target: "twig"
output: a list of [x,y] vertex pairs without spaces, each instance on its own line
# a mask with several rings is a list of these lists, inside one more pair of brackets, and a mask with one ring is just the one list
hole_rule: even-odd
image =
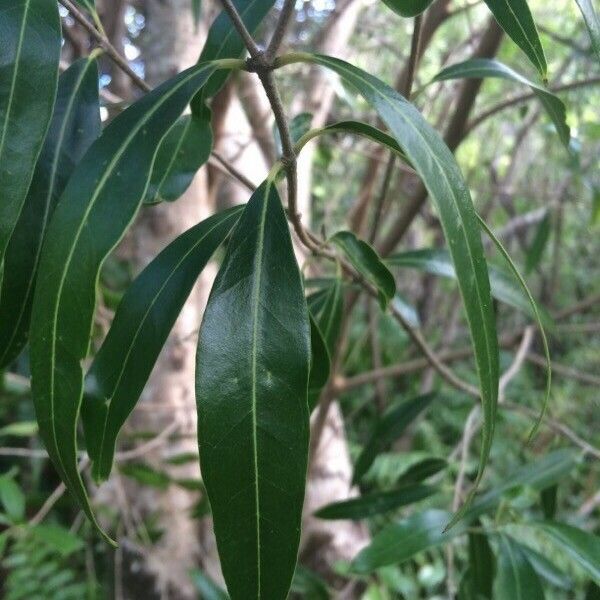
[[211,164],[226,174],[233,176],[237,181],[245,186],[249,191],[253,192],[258,188],[244,174],[239,171],[216,151],[212,151],[209,161]]
[[251,57],[257,59],[262,56],[262,52],[255,42],[245,25],[239,13],[236,8],[230,0],[221,0],[221,3],[225,11],[229,17],[234,27],[242,39]]
[[288,26],[295,7],[295,0],[285,0],[272,36],[265,53],[266,61],[273,61],[282,42]]

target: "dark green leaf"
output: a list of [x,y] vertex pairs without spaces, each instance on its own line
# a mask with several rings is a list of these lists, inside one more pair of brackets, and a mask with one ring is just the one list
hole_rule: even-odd
[[417,484],[405,486],[394,490],[369,493],[346,501],[330,504],[316,511],[314,515],[322,519],[337,520],[345,519],[360,520],[391,511],[400,507],[415,503],[432,495],[438,491],[435,487]]
[[212,147],[212,133],[210,119],[203,115],[188,114],[179,118],[162,142],[155,160],[149,185],[144,202],[149,204],[177,200],[187,190],[199,168],[205,164],[210,155]]
[[134,480],[143,485],[163,490],[167,489],[171,483],[171,479],[166,473],[158,471],[143,463],[127,463],[120,466],[119,471],[124,475]]
[[519,546],[526,556],[529,562],[536,571],[538,575],[553,585],[565,590],[571,590],[573,586],[573,580],[568,576],[561,572],[559,568],[540,553],[524,545]]
[[529,86],[538,98],[552,121],[562,142],[568,149],[570,141],[570,130],[566,120],[566,109],[564,103],[555,95],[543,87],[537,85],[507,66],[497,60],[480,58],[481,59],[471,59],[464,62],[449,66],[436,75],[433,81],[440,81],[461,78],[498,78],[505,79]]
[[294,574],[291,590],[294,593],[298,594],[305,600],[330,600],[330,593],[324,580],[312,571],[300,565],[298,565]]
[[[492,600],[492,590],[495,571],[495,559],[487,537],[485,534],[478,532],[470,532],[468,536],[469,564],[469,577],[472,594],[470,595],[474,599],[483,599]],[[478,521],[474,521],[475,528],[480,528],[482,524]]]
[[383,0],[384,3],[393,11],[403,17],[407,17],[408,18],[417,16],[426,10],[433,0]]
[[585,600],[600,600],[600,586],[593,582],[590,582],[587,587],[586,590]]
[[321,332],[312,315],[310,316],[311,345],[311,368],[309,377],[308,392],[308,398],[309,412],[315,408],[319,398],[320,392],[327,382],[330,372],[330,365],[331,359],[325,341]]
[[346,231],[342,231],[335,234],[330,241],[343,251],[346,257],[361,276],[377,289],[382,310],[385,310],[389,301],[395,296],[396,288],[394,277],[383,263],[373,248],[368,244],[362,240],[358,239],[352,232]]
[[337,340],[340,332],[343,308],[343,283],[341,279],[335,277],[325,289],[312,295],[308,299],[308,304],[312,315],[326,344],[330,357],[334,355]]
[[49,125],[55,100],[61,44],[61,28],[57,3],[46,0],[0,0],[1,23],[0,30],[0,114],[0,264],[2,264],[7,246],[18,220],[31,180],[35,165]]
[[494,599],[499,600],[543,600],[544,596],[542,585],[536,572],[519,546],[506,536],[501,536],[500,541],[500,549]]
[[537,529],[542,530],[551,540],[583,569],[589,574],[594,581],[600,582],[600,537],[593,534],[572,526],[552,521],[537,523],[532,525]]
[[98,72],[95,59],[91,56],[76,62],[60,76],[54,112],[47,135],[36,166],[26,200],[5,255],[5,266],[0,305],[0,366],[7,365],[19,354],[27,339],[35,279],[43,240],[49,220],[73,170],[90,146],[100,135],[101,127],[98,88]]
[[[95,305],[96,283],[103,261],[119,241],[137,213],[147,185],[158,145],[193,96],[217,67],[212,64],[203,64],[187,70],[168,81],[138,101],[114,119],[101,136],[90,148],[72,175],[61,197],[49,226],[42,248],[39,271],[45,275],[37,279],[32,312],[30,351],[34,402],[41,435],[55,467],[90,519],[96,524],[77,466],[76,428],[83,388],[81,360],[87,356]],[[226,68],[239,66],[238,61],[227,61],[217,66]]]
[[491,448],[497,405],[499,374],[499,358],[496,326],[487,268],[477,218],[469,191],[454,157],[439,135],[425,120],[416,108],[391,88],[376,78],[345,62],[330,57],[300,53],[286,55],[280,63],[306,62],[319,64],[336,72],[371,104],[388,127],[410,162],[421,178],[436,206],[455,267],[471,334],[480,382],[483,414],[482,440],[478,475],[466,504],[470,502],[479,484]]
[[[389,265],[406,268],[414,268],[435,275],[451,279],[456,279],[455,270],[447,250],[439,248],[426,248],[399,253],[388,257],[385,262]],[[490,264],[488,268],[492,293],[493,297],[535,318],[535,314],[528,298],[512,281],[510,275],[503,270]],[[549,314],[542,307],[538,306],[538,310],[545,326],[552,326],[552,320]]]
[[592,44],[593,49],[594,49],[598,59],[600,60],[600,20],[592,2],[592,0],[576,0],[576,1],[583,16],[587,27]]
[[437,473],[447,468],[448,464],[446,460],[438,458],[427,458],[419,462],[418,462],[405,471],[398,480],[398,484],[417,483],[423,481]]
[[545,518],[549,520],[554,518],[556,514],[557,504],[557,496],[558,486],[559,485],[555,484],[542,490],[540,494],[541,501],[544,514]]
[[550,236],[551,224],[550,214],[548,212],[536,228],[534,237],[532,242],[526,253],[525,270],[525,274],[531,273],[540,263],[544,251]]
[[191,578],[196,588],[201,595],[201,600],[228,600],[229,598],[228,594],[216,584],[206,575],[200,571],[196,570],[191,573]]
[[0,476],[0,501],[3,506],[6,513],[13,522],[18,522],[23,519],[25,512],[25,497],[21,489],[12,477],[4,475],[5,476]]
[[232,235],[225,258],[211,292],[200,332],[197,357],[196,386],[201,469],[213,512],[214,526],[222,568],[231,598],[248,600],[261,598],[284,599],[288,592],[296,564],[307,464],[309,425],[308,419],[307,390],[310,362],[310,325],[301,281],[283,208],[273,181],[267,180],[252,196]]
[[526,0],[484,0],[501,27],[518,46],[523,50],[542,77],[545,82],[547,78],[547,65],[544,52],[533,17]]
[[176,454],[164,460],[169,464],[174,465],[181,465],[186,464],[191,462],[195,462],[199,461],[199,455],[194,452],[186,452],[184,453]]
[[181,235],[159,254],[134,281],[120,303],[108,335],[95,357],[85,380],[85,400],[82,407],[82,417],[88,453],[93,462],[92,474],[97,481],[106,480],[111,471],[117,435],[139,398],[166,339],[174,324],[200,273],[235,224],[241,213],[241,206],[212,216]]
[[420,414],[429,406],[437,395],[430,393],[404,402],[388,411],[377,424],[370,438],[360,454],[355,466],[352,480],[353,484],[358,483],[368,470],[379,453],[391,445]]

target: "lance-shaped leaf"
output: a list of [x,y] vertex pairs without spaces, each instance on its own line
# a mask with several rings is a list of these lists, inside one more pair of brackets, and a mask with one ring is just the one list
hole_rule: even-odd
[[214,525],[221,564],[230,595],[235,600],[265,599],[282,600],[287,596],[296,564],[307,463],[309,429],[307,395],[310,360],[310,325],[301,281],[284,212],[273,181],[267,180],[252,196],[232,235],[225,258],[210,295],[200,332],[197,356],[196,389],[198,412],[198,433],[202,474],[213,511]]
[[308,600],[329,600],[331,596],[326,583],[321,577],[314,572],[298,564],[292,583],[291,592],[295,593]]
[[410,467],[402,474],[398,480],[398,484],[418,483],[430,477],[447,468],[448,464],[446,460],[433,457],[431,458],[427,458],[416,463]]
[[[495,559],[487,537],[484,533],[474,531],[469,533],[468,538],[469,570],[469,581],[471,593],[471,597],[475,599],[485,599],[492,600],[492,590],[495,571]],[[481,528],[481,523],[475,522],[475,528]]]
[[322,519],[337,520],[347,519],[360,520],[388,512],[403,506],[415,503],[432,495],[439,490],[431,486],[416,484],[418,485],[410,485],[387,491],[374,492],[341,502],[330,504],[316,511],[314,515]]
[[520,545],[521,550],[524,552],[528,560],[540,577],[552,585],[564,590],[571,590],[574,584],[572,578],[562,572],[555,564],[550,561],[543,555],[529,547],[524,545]]
[[358,483],[370,467],[379,453],[385,449],[398,438],[413,421],[418,417],[420,413],[428,407],[435,398],[436,394],[430,393],[406,401],[388,411],[376,425],[371,436],[360,454],[355,466],[352,480],[353,484]]
[[441,81],[462,78],[501,78],[529,86],[540,101],[552,121],[563,144],[568,148],[570,140],[570,129],[566,121],[566,109],[564,103],[554,94],[532,82],[506,65],[496,60],[480,58],[472,59],[447,67],[437,74],[433,81]]
[[325,289],[315,293],[308,298],[308,305],[311,313],[320,331],[328,349],[330,357],[334,355],[336,344],[340,332],[343,308],[343,281],[339,278],[332,279]]
[[[456,280],[456,273],[450,256],[447,250],[442,248],[424,248],[400,253],[389,256],[385,261],[388,265],[406,268],[412,268],[438,276]],[[523,293],[519,287],[514,284],[508,273],[493,265],[488,265],[488,269],[492,296],[498,300],[523,312],[536,319],[535,313],[527,295]],[[552,325],[552,319],[546,310],[538,306],[538,311],[543,324],[548,327]]]
[[384,311],[389,301],[395,296],[396,288],[394,277],[383,263],[373,248],[368,244],[362,240],[358,239],[352,232],[346,231],[342,231],[335,234],[330,241],[343,251],[344,254],[357,271],[363,277],[377,289],[380,306]]
[[495,591],[494,598],[501,600],[543,600],[544,596],[542,585],[536,572],[519,546],[506,536],[500,536],[500,548],[497,577],[495,584]]
[[241,208],[237,207],[208,218],[181,235],[161,252],[142,272],[132,284],[121,301],[108,334],[87,374],[85,384],[86,394],[82,409],[82,417],[88,453],[93,462],[92,474],[98,482],[107,479],[111,471],[117,435],[138,400],[167,337],[201,271],[239,218]]
[[56,93],[61,43],[61,29],[57,3],[45,0],[0,0],[1,27],[0,34],[2,41],[0,48],[0,265],[3,260],[8,243],[18,220],[31,180],[35,165],[51,120]]
[[[77,498],[88,517],[93,520],[93,514],[77,466],[76,426],[81,402],[83,377],[80,361],[87,356],[95,303],[96,283],[102,263],[121,238],[135,216],[145,192],[158,145],[193,96],[214,70],[214,64],[193,67],[171,79],[137,102],[116,118],[90,148],[72,175],[56,208],[43,244],[32,310],[30,351],[34,402],[41,435],[48,452],[63,481]],[[228,61],[218,66],[237,67],[238,61]]]
[[484,0],[493,14],[497,22],[509,36],[524,52],[545,81],[547,77],[547,65],[544,52],[534,20],[526,0]]
[[331,358],[326,343],[320,330],[312,315],[309,314],[310,318],[311,346],[311,365],[308,388],[308,404],[310,412],[315,408],[319,398],[320,392],[329,379]]
[[550,214],[547,213],[537,227],[532,241],[526,253],[525,270],[525,274],[531,273],[540,263],[551,233],[551,221]]
[[563,523],[559,523],[552,521],[533,524],[534,527],[544,532],[549,538],[553,542],[583,569],[587,572],[594,581],[600,584],[600,537],[580,529]]
[[598,59],[600,60],[600,19],[592,2],[592,0],[576,0],[580,10],[584,18],[585,23],[588,30],[592,45]]
[[213,139],[210,119],[204,115],[194,115],[188,114],[180,117],[164,139],[157,154],[144,203],[153,204],[165,201],[174,201],[181,197],[188,188],[200,167],[205,164],[211,153]]
[[98,72],[95,59],[91,57],[78,60],[60,76],[54,113],[33,177],[24,206],[6,251],[4,275],[0,300],[0,366],[6,366],[19,354],[27,339],[35,279],[42,243],[49,220],[72,172],[90,146],[100,134],[101,128],[98,86]]
[[386,5],[392,10],[401,16],[409,18],[417,16],[426,10],[433,0],[383,0]]
[[472,339],[480,383],[483,418],[482,439],[478,475],[466,504],[470,502],[480,482],[491,448],[497,407],[499,374],[499,358],[497,334],[486,261],[479,231],[479,227],[469,191],[454,157],[439,135],[425,120],[416,108],[394,90],[376,78],[343,61],[326,56],[295,53],[279,59],[279,65],[302,61],[319,64],[339,74],[345,82],[358,91],[376,110],[421,178],[437,208],[439,216],[455,267]]

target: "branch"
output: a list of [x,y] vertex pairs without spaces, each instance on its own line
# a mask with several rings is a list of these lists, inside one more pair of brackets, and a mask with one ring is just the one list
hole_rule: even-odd
[[273,61],[282,42],[288,26],[295,7],[295,0],[285,0],[277,23],[269,44],[265,53],[266,61]]

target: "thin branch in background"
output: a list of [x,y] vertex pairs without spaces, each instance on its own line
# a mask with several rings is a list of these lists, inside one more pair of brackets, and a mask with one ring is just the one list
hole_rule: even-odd
[[285,0],[272,36],[265,53],[265,57],[267,61],[272,61],[275,57],[284,37],[292,16],[295,6],[296,0]]
[[221,0],[221,3],[225,11],[229,17],[234,27],[242,39],[251,57],[257,59],[261,57],[262,53],[261,49],[258,47],[249,31],[247,29],[239,13],[236,8],[230,0]]

